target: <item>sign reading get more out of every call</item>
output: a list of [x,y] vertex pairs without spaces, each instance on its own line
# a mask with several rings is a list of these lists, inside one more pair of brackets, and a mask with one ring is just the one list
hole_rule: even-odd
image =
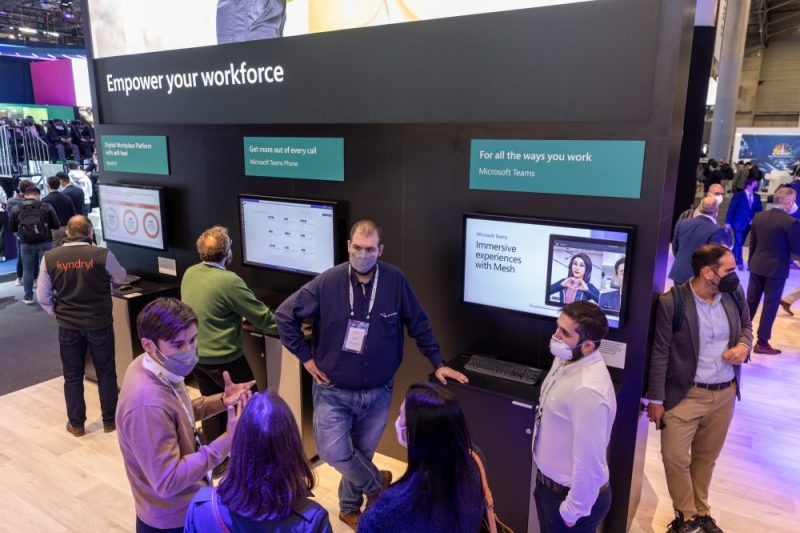
[[645,141],[635,140],[526,140],[472,139],[470,154],[470,189],[629,198],[640,198],[642,181]]
[[333,181],[344,181],[344,138],[322,138],[244,137],[245,175],[255,176]]
[[165,136],[102,135],[101,140],[101,154],[104,171],[110,171],[161,175],[169,175],[169,167],[167,145],[167,140]]

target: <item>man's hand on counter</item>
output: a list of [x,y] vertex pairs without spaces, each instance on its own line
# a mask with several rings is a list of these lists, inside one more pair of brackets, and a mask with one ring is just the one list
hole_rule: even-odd
[[465,384],[469,381],[466,375],[454,369],[450,368],[446,366],[443,366],[435,370],[435,375],[440,382],[444,385],[448,384],[447,383],[446,378],[448,378],[463,384]]

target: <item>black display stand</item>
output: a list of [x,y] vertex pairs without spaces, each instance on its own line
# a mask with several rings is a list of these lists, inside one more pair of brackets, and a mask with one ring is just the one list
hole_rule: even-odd
[[[541,381],[533,386],[465,371],[464,367],[469,356],[461,355],[448,362],[448,366],[468,375],[469,383],[465,385],[449,380],[447,387],[456,395],[464,413],[472,440],[485,456],[488,481],[494,497],[496,513],[512,530],[522,532],[529,531],[529,518],[532,512],[535,525],[535,510],[530,507],[532,463],[531,443],[534,421],[534,408],[538,400]],[[439,383],[434,374],[430,374],[429,380]]]
[[[112,289],[112,312],[114,320],[115,350],[116,369],[118,386],[121,387],[125,372],[129,364],[140,354],[144,352],[137,333],[136,322],[139,312],[150,302],[161,297],[178,297],[178,286],[174,283],[155,282],[142,279],[131,285],[131,290],[121,291]],[[96,374],[88,351],[86,357],[86,376],[96,382]]]

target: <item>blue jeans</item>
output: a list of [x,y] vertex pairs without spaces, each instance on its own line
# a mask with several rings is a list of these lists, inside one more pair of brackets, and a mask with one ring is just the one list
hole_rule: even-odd
[[33,298],[33,282],[43,255],[54,246],[51,241],[35,244],[29,244],[21,243],[20,248],[22,260],[24,298],[29,300]]
[[337,388],[333,385],[319,385],[313,382],[312,389],[314,412],[313,421],[315,441],[320,458],[335,468],[342,476],[339,487],[340,511],[345,512],[359,512],[365,495],[375,494],[382,489],[380,473],[372,461],[377,446],[385,428],[392,398],[392,383],[374,389],[360,390],[349,390]]
[[85,356],[88,346],[96,373],[100,400],[103,425],[114,424],[118,397],[113,325],[97,329],[91,330],[81,330],[59,327],[59,341],[64,380],[64,390],[68,419],[71,425],[78,427],[83,426],[86,419],[86,408],[84,396]]
[[558,494],[550,488],[536,481],[534,495],[540,529],[541,533],[595,533],[598,527],[610,509],[611,499],[611,491],[608,487],[604,492],[598,495],[589,515],[581,517],[572,528],[566,526],[560,514],[559,507],[566,497]]

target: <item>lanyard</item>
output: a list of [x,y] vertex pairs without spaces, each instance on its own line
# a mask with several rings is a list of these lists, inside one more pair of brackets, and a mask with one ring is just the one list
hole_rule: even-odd
[[[197,451],[202,445],[195,423],[194,417],[187,407],[176,388],[171,384],[161,372],[158,372],[157,375],[161,381],[169,387],[177,399],[192,427]],[[212,484],[212,474],[210,470],[204,476],[210,487]]]
[[[368,308],[366,316],[366,322],[368,322],[375,301],[378,283],[379,269],[376,264],[375,276]],[[352,267],[348,266],[349,301],[350,307],[350,315],[352,319],[354,316],[354,296],[352,278]]]

